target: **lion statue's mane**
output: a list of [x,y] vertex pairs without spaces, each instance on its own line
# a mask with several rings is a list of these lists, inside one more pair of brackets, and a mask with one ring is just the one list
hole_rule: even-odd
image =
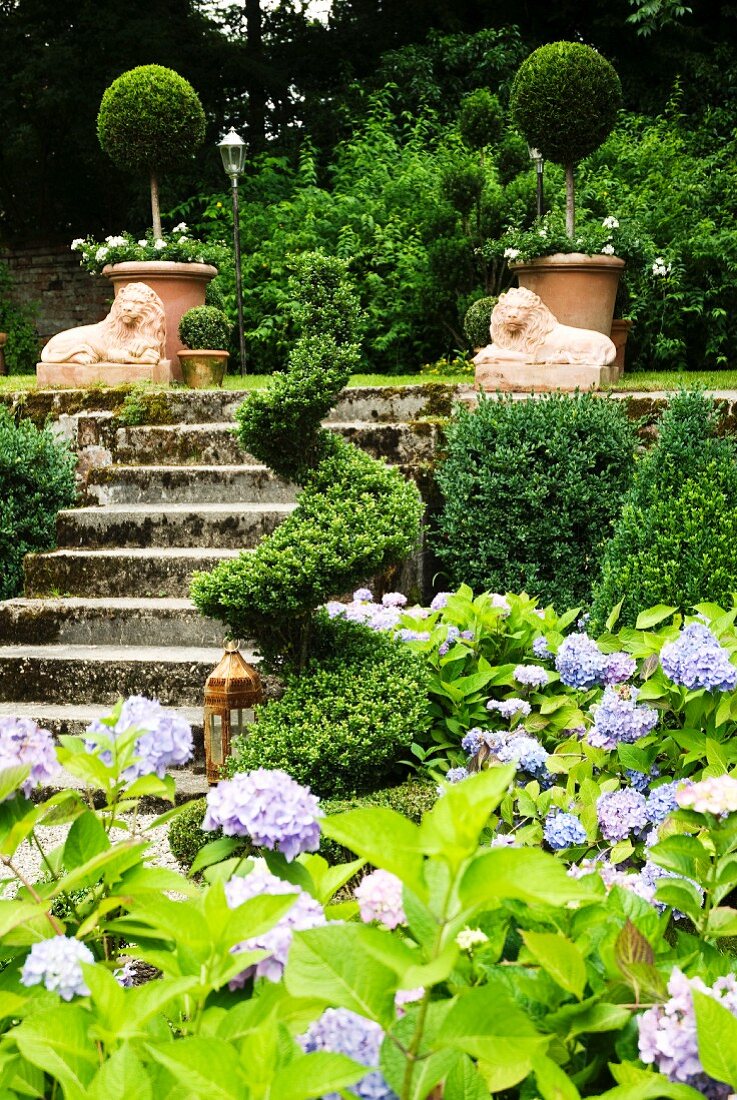
[[571,363],[583,363],[593,365],[606,365],[614,361],[616,350],[611,340],[600,332],[560,324],[538,295],[526,288],[513,288],[500,296],[492,313],[490,332],[492,344],[480,354],[486,358],[493,357],[497,348],[501,357],[525,358],[528,362]]
[[109,314],[100,322],[63,331],[52,337],[41,353],[42,362],[51,364],[72,363],[89,364],[103,362],[145,364],[157,364],[165,356],[165,312],[160,297],[146,284],[138,282],[123,286],[113,301]]

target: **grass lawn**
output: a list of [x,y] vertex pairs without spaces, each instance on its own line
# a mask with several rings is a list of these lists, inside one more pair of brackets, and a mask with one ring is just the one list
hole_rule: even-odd
[[621,381],[615,384],[612,388],[618,390],[652,391],[657,390],[674,390],[684,387],[702,386],[709,390],[737,390],[737,370],[725,370],[723,371],[688,371],[626,373]]

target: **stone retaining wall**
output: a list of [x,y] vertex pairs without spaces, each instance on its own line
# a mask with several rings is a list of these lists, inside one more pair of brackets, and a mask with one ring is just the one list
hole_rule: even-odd
[[71,251],[67,245],[22,249],[0,250],[0,262],[7,264],[13,279],[12,299],[20,304],[34,304],[38,309],[37,327],[41,346],[54,334],[65,329],[99,321],[106,315],[113,295],[111,286],[105,278],[90,276],[79,264],[79,257]]

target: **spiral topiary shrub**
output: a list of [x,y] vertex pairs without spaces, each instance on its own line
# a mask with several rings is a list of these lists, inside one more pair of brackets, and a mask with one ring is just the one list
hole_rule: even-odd
[[7,599],[20,594],[23,584],[23,558],[26,553],[52,549],[56,544],[56,515],[60,509],[73,506],[76,499],[74,475],[75,460],[67,445],[54,437],[49,428],[38,429],[27,418],[16,423],[7,409],[0,406],[0,599]]
[[101,146],[117,166],[127,171],[147,173],[150,177],[153,228],[155,237],[161,237],[158,187],[161,174],[175,167],[193,153],[204,139],[206,126],[205,114],[197,94],[189,82],[171,69],[158,65],[144,65],[124,73],[109,86],[103,95],[97,121],[98,138]]
[[185,346],[190,349],[211,350],[227,350],[232,327],[229,319],[223,311],[213,306],[205,305],[193,307],[184,313],[179,324],[179,335]]
[[272,667],[300,670],[306,665],[317,608],[332,596],[347,591],[370,575],[402,561],[417,545],[422,506],[418,490],[402,474],[320,426],[357,363],[359,308],[343,262],[314,252],[299,257],[291,287],[294,297],[294,320],[303,330],[290,355],[288,372],[277,376],[269,389],[252,394],[237,412],[239,440],[247,451],[302,488],[297,507],[254,551],[218,565],[212,572],[196,574],[191,594],[201,613],[224,621],[233,637],[255,638],[261,653]]
[[447,433],[447,455],[436,476],[444,500],[432,537],[435,552],[445,567],[450,588],[465,582],[476,590],[525,591],[560,611],[589,602],[605,542],[611,533],[632,475],[635,433],[620,402],[586,394],[551,396],[523,401],[484,399],[475,410],[459,409]]
[[659,439],[651,451],[639,462],[631,490],[604,555],[601,580],[596,587],[592,616],[595,627],[602,628],[610,609],[622,601],[620,623],[633,626],[640,611],[661,603],[689,613],[696,602],[709,601],[728,607],[737,588],[737,448],[733,440],[716,437],[717,415],[713,401],[696,391],[674,395],[661,421]]
[[463,322],[463,330],[470,347],[475,349],[486,346],[490,340],[490,324],[491,314],[498,300],[497,297],[484,297],[472,303],[465,314]]
[[614,127],[622,101],[621,85],[614,67],[594,49],[581,43],[562,41],[541,46],[522,63],[514,79],[510,97],[510,111],[516,124],[529,144],[539,150],[543,157],[565,167],[567,195],[567,231],[572,237],[574,230],[574,165],[600,146]]

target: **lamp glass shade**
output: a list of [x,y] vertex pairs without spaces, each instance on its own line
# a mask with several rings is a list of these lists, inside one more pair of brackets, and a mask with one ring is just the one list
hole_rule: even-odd
[[244,172],[246,153],[246,146],[243,140],[232,127],[218,145],[224,169],[227,175],[231,178],[235,178]]

